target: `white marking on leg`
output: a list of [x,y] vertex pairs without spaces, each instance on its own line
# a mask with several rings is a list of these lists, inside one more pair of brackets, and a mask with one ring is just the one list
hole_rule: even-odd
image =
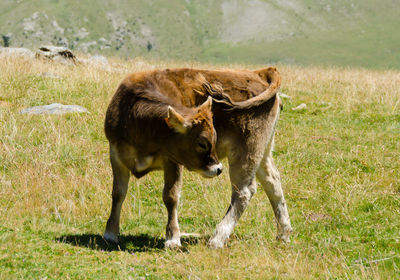
[[251,198],[256,191],[256,182],[254,178],[251,181],[250,185],[239,188],[233,185],[232,190],[232,199],[231,204],[225,216],[221,222],[217,226],[216,231],[213,238],[208,243],[211,248],[222,248],[233,231],[236,224],[249,203]]
[[107,241],[115,243],[118,243],[118,237],[113,233],[106,231],[103,236],[103,238]]
[[227,218],[227,216],[225,216],[223,220],[218,225],[215,233],[213,238],[208,242],[209,247],[214,249],[223,248],[227,240],[232,232],[234,228],[235,222],[233,218]]
[[178,248],[181,247],[181,243],[180,238],[172,238],[174,239],[166,240],[165,243],[165,248],[172,249]]
[[262,161],[260,167],[257,172],[257,177],[260,181],[269,199],[274,212],[277,224],[277,239],[286,242],[291,242],[289,237],[292,230],[289,215],[281,184],[279,172],[275,166],[273,162],[272,156],[270,150],[269,152]]

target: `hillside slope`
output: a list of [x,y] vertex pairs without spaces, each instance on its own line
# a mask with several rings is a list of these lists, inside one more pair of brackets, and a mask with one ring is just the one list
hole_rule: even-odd
[[400,68],[400,33],[396,30],[400,23],[400,17],[396,16],[397,4],[392,0],[375,1],[369,0],[362,1],[294,0],[175,0],[166,1],[154,0],[144,1],[110,0],[86,1],[44,0],[28,1],[3,0],[0,4],[0,34],[9,41],[10,46],[36,47],[42,44],[64,45],[79,51],[127,57],[146,56],[165,59],[194,60],[217,62],[240,62],[262,64],[279,62],[284,63],[330,65],[344,65],[379,68]]

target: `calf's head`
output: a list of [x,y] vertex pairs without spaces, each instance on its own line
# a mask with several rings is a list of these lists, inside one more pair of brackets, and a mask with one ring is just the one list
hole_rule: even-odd
[[213,99],[209,97],[206,102],[191,111],[189,115],[185,116],[181,115],[170,106],[168,108],[168,116],[165,120],[174,133],[167,145],[167,152],[168,156],[178,163],[183,165],[189,170],[198,172],[205,177],[213,177],[219,175],[222,171],[222,165],[218,160],[215,148],[217,137],[213,124],[211,108]]

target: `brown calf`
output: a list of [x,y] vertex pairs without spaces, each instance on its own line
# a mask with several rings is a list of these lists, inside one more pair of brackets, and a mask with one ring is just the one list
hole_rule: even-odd
[[[230,178],[232,186],[231,203],[225,216],[218,226],[208,245],[214,248],[223,247],[256,190],[256,176],[260,181],[273,207],[278,227],[277,238],[288,242],[291,226],[278,172],[273,162],[272,155],[274,132],[280,109],[280,100],[277,94],[280,84],[280,75],[274,67],[255,71],[240,70],[224,70],[166,69],[132,74],[123,81],[113,98],[107,112],[105,127],[107,137],[110,143],[110,155],[114,178],[112,211],[104,235],[106,239],[116,242],[119,231],[119,217],[122,203],[126,193],[130,172],[139,177],[154,169],[164,169],[165,182],[163,199],[168,211],[168,222],[166,232],[166,247],[180,246],[180,234],[177,219],[177,206],[181,185],[182,164],[190,170],[196,170],[208,177],[216,176],[223,170],[216,157],[228,157]],[[211,106],[210,95],[214,100]],[[214,127],[218,136],[217,140]]]
[[182,165],[191,170],[197,171],[206,177],[212,177],[218,175],[222,172],[222,166],[218,161],[215,149],[216,139],[216,133],[213,126],[211,109],[212,101],[211,96],[201,106],[194,108],[188,108],[161,93],[158,89],[147,83],[145,79],[138,79],[139,74],[125,80],[119,87],[108,108],[105,123],[105,132],[110,144],[110,158],[113,174],[112,208],[104,236],[109,241],[118,242],[119,224],[121,207],[126,195],[130,172],[138,178],[155,169],[164,169],[165,184],[163,198],[168,211],[167,240],[166,246],[172,247],[180,245],[179,232],[177,217],[177,207],[181,176]]

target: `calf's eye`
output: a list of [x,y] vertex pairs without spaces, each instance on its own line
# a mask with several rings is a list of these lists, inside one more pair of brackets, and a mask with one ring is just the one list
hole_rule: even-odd
[[196,148],[198,152],[205,152],[209,151],[210,147],[210,144],[206,141],[204,139],[200,139],[197,143],[197,147]]
[[207,145],[206,144],[199,142],[201,143],[198,143],[199,148],[203,149],[201,150],[206,150],[207,149]]

